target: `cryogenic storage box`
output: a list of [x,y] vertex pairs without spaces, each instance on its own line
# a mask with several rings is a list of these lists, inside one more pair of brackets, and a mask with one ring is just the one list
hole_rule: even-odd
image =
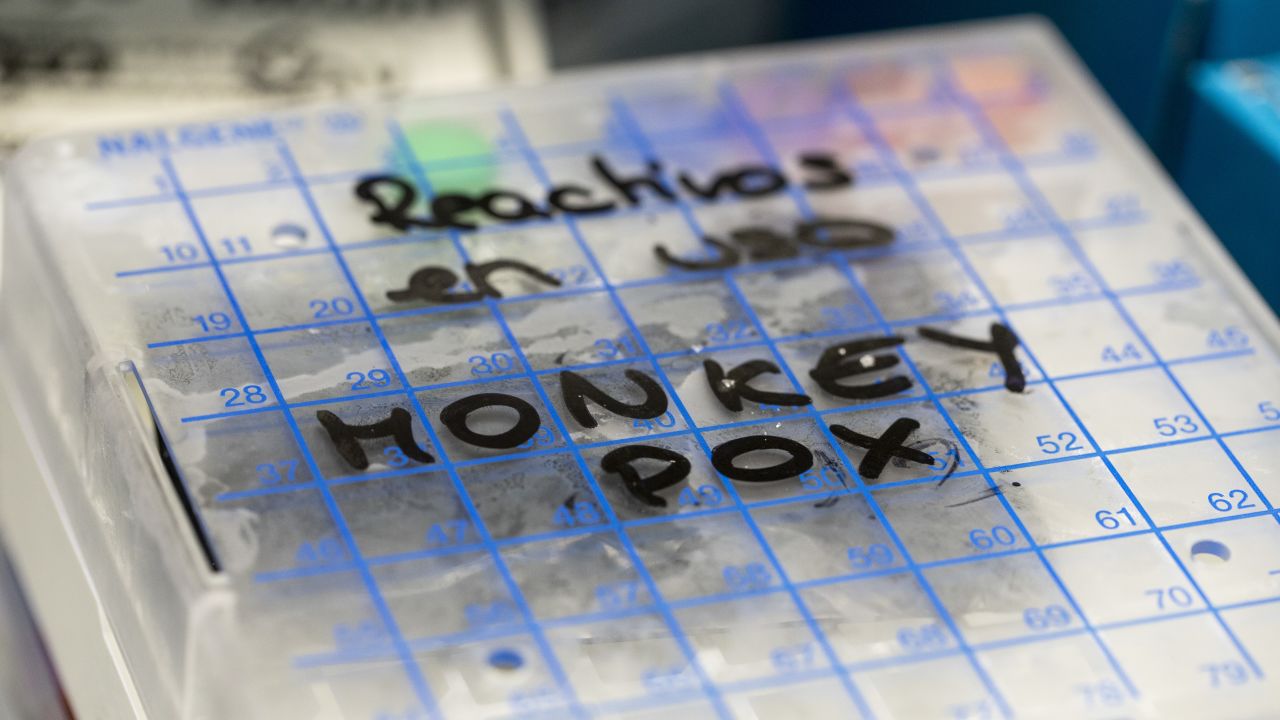
[[[44,472],[5,489],[5,525],[49,524],[65,535],[101,630],[137,712],[156,718],[720,717],[1258,716],[1278,702],[1280,594],[1277,322],[1050,29],[1021,20],[587,71],[533,88],[379,105],[331,107],[60,137],[27,147],[8,180],[0,360]],[[23,563],[39,557],[18,532],[14,552]]]

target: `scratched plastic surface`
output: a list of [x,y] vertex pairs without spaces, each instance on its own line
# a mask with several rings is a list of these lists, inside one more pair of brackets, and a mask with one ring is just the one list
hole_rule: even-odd
[[[736,718],[1265,717],[1280,709],[1280,386],[1276,321],[1049,29],[1023,21],[600,70],[542,87],[378,107],[322,108],[223,122],[53,139],[28,148],[13,167],[4,295],[6,375],[23,402],[142,703],[157,717],[409,719],[519,717]],[[400,177],[421,197],[509,189],[547,209],[549,190],[571,182],[611,208],[506,222],[473,210],[478,229],[392,228],[354,189],[363,178]],[[736,230],[771,228],[779,238],[816,219],[860,219],[894,228],[892,241],[847,248],[792,242],[772,256],[744,242],[731,268],[686,270],[660,260],[655,245],[684,260],[712,260]],[[441,422],[443,408],[477,393],[506,393],[533,408],[539,429],[515,448],[480,448]],[[812,451],[807,471],[765,483],[729,479],[711,455],[736,439],[762,436]],[[515,259],[547,272],[556,284],[510,269],[494,273],[488,296],[444,304],[407,291],[416,270]],[[663,415],[633,420],[589,402],[594,428],[577,421],[562,399],[566,368],[631,404],[640,395],[625,370],[654,378],[669,401]],[[659,446],[689,459],[688,475],[647,501],[601,464],[608,452],[631,445]],[[811,373],[826,349],[855,339],[903,338],[860,358],[841,385],[903,377],[907,386],[883,397],[853,399],[827,391]],[[753,390],[808,395],[810,404],[722,403],[709,387],[705,360],[730,368],[765,359],[775,368],[748,381]],[[680,170],[700,181],[750,166],[779,168],[788,182],[703,198],[676,183]],[[904,417],[918,424],[901,445],[936,456],[927,466],[904,449],[869,471],[869,451],[831,428],[877,437]],[[644,189],[632,204],[590,165],[594,156],[633,176],[657,160],[672,197]],[[1016,371],[990,351],[929,339],[921,327],[985,342],[996,324],[1017,334]],[[413,438],[364,437],[342,451],[322,417],[354,427],[401,416]],[[508,410],[474,412],[470,432],[499,434],[513,426]],[[857,178],[851,185],[804,163],[803,154],[824,153]],[[786,461],[776,449],[745,453],[736,466],[756,470]],[[179,485],[165,472],[156,436],[169,448]]]

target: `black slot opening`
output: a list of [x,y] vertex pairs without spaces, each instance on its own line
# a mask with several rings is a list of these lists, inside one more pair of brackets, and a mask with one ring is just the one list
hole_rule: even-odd
[[198,518],[194,505],[168,446],[167,441],[153,414],[152,419],[157,449],[164,468],[177,495],[203,554],[211,570],[218,573],[221,569],[217,557],[210,540]]

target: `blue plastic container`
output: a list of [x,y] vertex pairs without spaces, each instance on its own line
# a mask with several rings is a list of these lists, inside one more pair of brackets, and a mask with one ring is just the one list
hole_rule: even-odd
[[1280,309],[1280,54],[1261,59],[1204,64],[1193,72],[1191,82],[1195,97],[1178,177],[1183,190],[1226,245],[1273,308]]
[[1225,60],[1246,57],[1255,57],[1280,52],[1280,0],[1211,0],[1212,12],[1205,34],[1201,55],[1205,60]]

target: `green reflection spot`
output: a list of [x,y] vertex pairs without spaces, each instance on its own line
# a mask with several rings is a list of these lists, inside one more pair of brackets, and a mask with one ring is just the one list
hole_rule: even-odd
[[[426,166],[434,194],[449,193],[479,194],[492,188],[496,166],[492,160],[485,160],[493,154],[493,148],[482,133],[471,127],[456,122],[440,121],[425,121],[402,126],[406,141],[417,160]],[[408,172],[403,159],[399,159],[394,164],[399,171]]]

